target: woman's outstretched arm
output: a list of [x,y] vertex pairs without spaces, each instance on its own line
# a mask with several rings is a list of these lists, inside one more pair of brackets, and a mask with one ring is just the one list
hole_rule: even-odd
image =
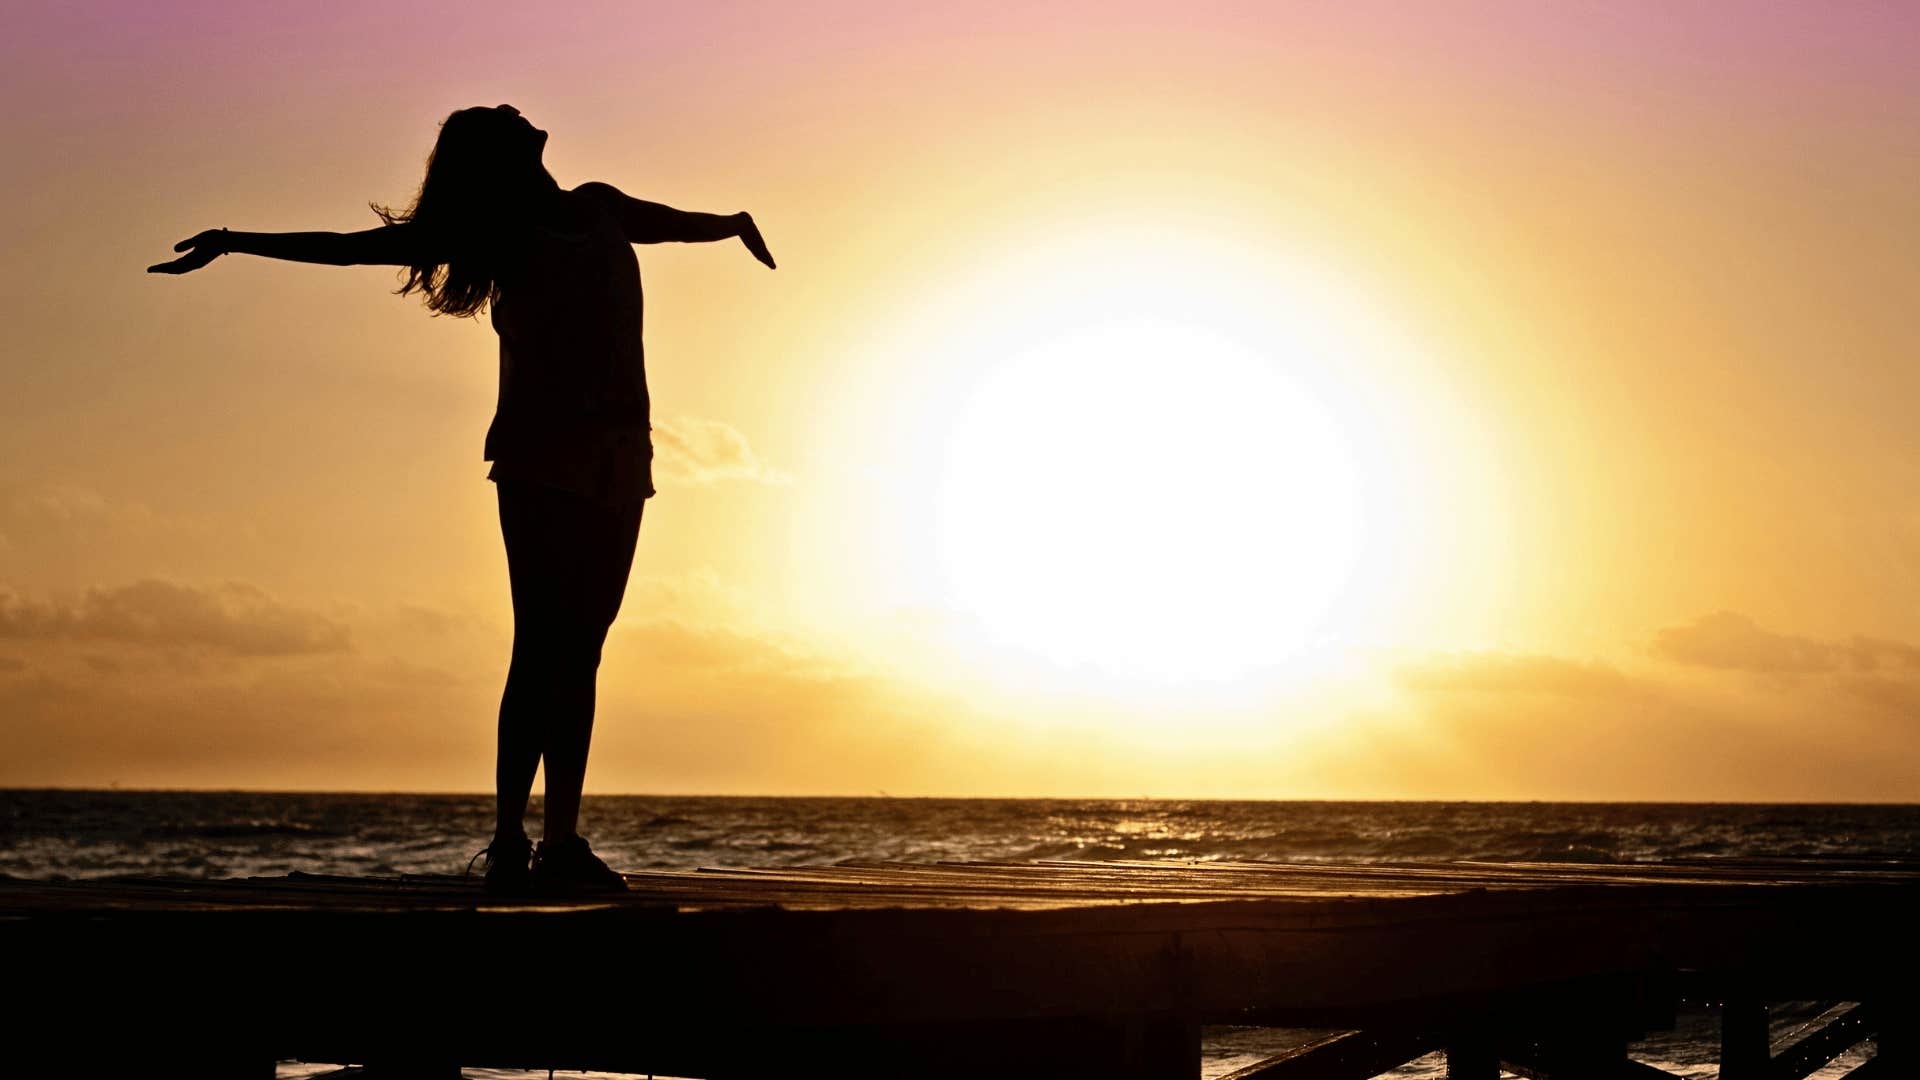
[[775,268],[775,262],[750,215],[744,212],[728,215],[683,211],[665,205],[632,198],[609,184],[593,182],[581,185],[577,190],[599,200],[612,211],[632,243],[690,242],[710,242],[738,237],[758,260],[770,268]]
[[425,265],[434,260],[422,247],[419,235],[409,224],[401,223],[355,232],[250,233],[218,229],[204,231],[174,245],[174,250],[187,253],[177,259],[148,267],[148,272],[178,274],[198,269],[225,253],[242,253],[283,260],[332,265]]

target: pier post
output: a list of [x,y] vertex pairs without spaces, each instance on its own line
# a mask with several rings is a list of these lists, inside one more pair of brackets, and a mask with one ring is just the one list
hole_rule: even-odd
[[363,1065],[360,1074],[363,1080],[458,1080],[462,1075],[459,1065],[447,1062],[392,1060],[374,1060]]
[[906,1074],[931,1080],[956,1080],[987,1076],[1010,1080],[1199,1080],[1201,1073],[1201,1030],[1196,1018],[1177,1014],[1147,1014],[1131,1016],[1090,1016],[965,1022],[948,1024],[867,1025],[840,1028],[763,1030],[724,1047],[700,1049],[700,1058],[656,1059],[661,1074],[711,1077],[720,1080],[754,1080],[771,1076],[824,1074],[855,1080],[889,1080]]
[[1131,1021],[1123,1028],[1121,1061],[1118,1070],[1108,1075],[1138,1077],[1144,1080],[1199,1080],[1201,1065],[1201,1026],[1193,1018],[1176,1015],[1166,1015]]
[[1916,1020],[1920,1020],[1920,1000],[1905,998],[1883,1002],[1879,1026],[1874,1038],[1875,1049],[1873,1061],[1877,1074],[1888,1077],[1917,1075],[1920,1071],[1920,1035],[1916,1035]]
[[1768,1025],[1769,1011],[1765,1003],[1757,1000],[1730,998],[1721,1005],[1721,1053],[1720,1076],[1723,1080],[1758,1080],[1768,1073],[1770,1044]]
[[[277,1063],[272,1053],[253,1048],[238,1049],[204,1045],[195,1047],[183,1047],[178,1051],[182,1061],[192,1061],[192,1075],[210,1080],[271,1080],[276,1075]],[[69,1062],[50,1062],[45,1066],[47,1076],[71,1066]],[[155,1055],[163,1060],[169,1055],[165,1051]],[[149,1051],[155,1044],[148,1044]]]
[[1613,1080],[1631,1068],[1626,1051],[1627,1040],[1608,1033],[1564,1030],[1540,1039],[1524,1039],[1501,1050],[1501,1065],[1504,1069],[1534,1080]]
[[1451,1038],[1446,1048],[1446,1080],[1498,1080],[1501,1071],[1498,1056],[1489,1040],[1483,1037],[1470,1035]]

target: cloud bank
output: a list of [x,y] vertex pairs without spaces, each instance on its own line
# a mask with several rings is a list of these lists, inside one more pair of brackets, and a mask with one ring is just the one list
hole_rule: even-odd
[[[1206,712],[1178,704],[1168,715],[1054,714],[1030,701],[929,686],[808,637],[772,630],[711,574],[637,579],[605,650],[591,787],[600,791],[1100,795],[1338,798],[1744,800],[1911,800],[1920,797],[1920,670],[1909,644],[1871,637],[1828,638],[1777,631],[1724,611],[1656,632],[1652,650],[1626,642],[1605,657],[1502,651],[1437,652],[1375,667],[1379,689],[1313,718],[1282,714],[1237,730],[1228,753]],[[93,588],[59,603],[0,592],[0,706],[11,752],[0,759],[0,783],[402,790],[485,790],[490,783],[493,724],[511,636],[500,615],[404,604],[320,614],[245,585],[200,586],[151,580]]]

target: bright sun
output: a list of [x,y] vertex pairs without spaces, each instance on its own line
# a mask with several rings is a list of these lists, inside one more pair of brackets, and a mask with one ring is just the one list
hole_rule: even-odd
[[1354,574],[1361,523],[1356,461],[1332,410],[1287,373],[1288,357],[1265,354],[1205,327],[1113,313],[1102,322],[1042,339],[983,373],[946,438],[937,532],[947,605],[973,618],[995,642],[1063,666],[1158,682],[1225,679],[1284,659],[1312,642]]

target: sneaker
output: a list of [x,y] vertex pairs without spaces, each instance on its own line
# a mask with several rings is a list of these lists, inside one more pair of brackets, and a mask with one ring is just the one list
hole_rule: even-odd
[[485,856],[484,891],[494,895],[524,895],[529,892],[530,864],[534,849],[531,841],[523,833],[506,839],[497,837],[470,860],[466,873],[471,876],[474,862]]
[[594,855],[585,839],[575,834],[560,841],[542,841],[534,852],[529,878],[530,889],[537,894],[558,896],[627,891],[625,879]]

